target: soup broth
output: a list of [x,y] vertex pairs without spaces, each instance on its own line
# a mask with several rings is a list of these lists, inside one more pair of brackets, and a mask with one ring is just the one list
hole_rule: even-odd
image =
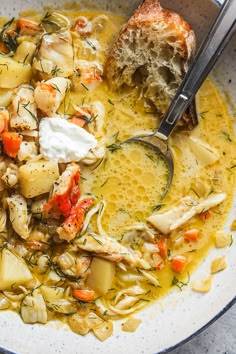
[[[177,128],[168,142],[174,158],[175,173],[171,187],[163,199],[168,181],[168,169],[163,158],[147,145],[123,142],[136,135],[153,133],[160,123],[161,118],[143,98],[138,88],[113,91],[103,76],[103,67],[112,44],[126,19],[108,13],[73,11],[56,12],[51,10],[44,13],[26,12],[8,22],[2,18],[0,23],[5,41],[1,43],[0,99],[5,122],[1,132],[2,145],[1,166],[1,204],[0,309],[17,310],[25,323],[44,323],[53,319],[59,319],[67,323],[74,332],[83,335],[91,331],[102,341],[112,334],[112,320],[130,315],[157,299],[175,286],[180,288],[189,284],[192,272],[215,244],[216,233],[222,231],[232,203],[235,184],[235,144],[232,120],[224,98],[211,78],[206,80],[197,95],[198,125],[191,131],[184,127]],[[169,219],[177,221],[182,217],[187,219],[167,232],[157,226],[157,218],[174,209]],[[223,199],[207,207],[206,201],[223,195]],[[10,48],[9,37],[10,33],[16,46]],[[203,209],[199,210],[200,203],[205,203]],[[185,217],[191,211],[192,217]]]

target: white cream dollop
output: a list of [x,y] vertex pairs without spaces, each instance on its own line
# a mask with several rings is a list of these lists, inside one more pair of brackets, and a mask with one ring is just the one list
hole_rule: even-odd
[[65,162],[78,161],[82,159],[87,155],[89,151],[97,145],[97,142],[93,135],[89,133],[82,128],[74,124],[69,122],[66,119],[54,117],[56,118],[45,118],[41,120],[39,127],[39,134],[40,152],[44,158],[51,160],[55,160],[59,162]]

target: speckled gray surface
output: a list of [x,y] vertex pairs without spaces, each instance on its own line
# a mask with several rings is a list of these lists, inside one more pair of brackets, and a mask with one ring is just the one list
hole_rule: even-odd
[[236,354],[236,305],[235,305],[230,309],[211,325],[205,330],[198,335],[194,337],[189,341],[181,346],[169,352],[171,354],[232,354]]

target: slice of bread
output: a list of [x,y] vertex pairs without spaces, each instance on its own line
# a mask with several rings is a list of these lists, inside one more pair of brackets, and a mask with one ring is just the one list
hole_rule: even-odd
[[187,70],[195,49],[195,37],[194,32],[189,24],[178,14],[170,10],[162,8],[158,0],[144,0],[139,6],[133,15],[122,29],[110,52],[105,65],[105,75],[109,83],[116,89],[127,85],[133,87],[138,86],[142,88],[142,95],[153,103],[159,111],[164,112],[168,106]]

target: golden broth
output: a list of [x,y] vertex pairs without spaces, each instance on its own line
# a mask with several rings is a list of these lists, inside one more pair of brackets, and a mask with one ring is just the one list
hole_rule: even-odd
[[[135,143],[120,144],[130,137],[154,132],[160,122],[160,117],[152,111],[152,107],[144,104],[138,89],[126,89],[118,93],[112,91],[104,79],[95,90],[90,90],[84,85],[76,85],[76,77],[72,76],[72,89],[68,91],[58,113],[73,116],[76,112],[76,106],[80,106],[98,101],[102,103],[105,112],[103,130],[98,139],[103,139],[106,147],[106,153],[103,159],[90,166],[80,163],[81,177],[81,193],[96,195],[96,202],[105,201],[104,213],[101,221],[103,230],[111,237],[122,240],[129,228],[140,221],[144,224],[147,217],[154,212],[163,211],[170,208],[184,196],[188,195],[197,197],[206,198],[213,193],[224,191],[227,195],[227,200],[211,210],[210,219],[193,218],[182,227],[171,233],[168,238],[168,254],[163,270],[148,269],[149,276],[154,276],[155,285],[146,279],[141,285],[146,289],[141,298],[137,300],[145,304],[159,297],[168,291],[172,285],[182,286],[187,285],[192,272],[214,244],[215,231],[222,229],[231,206],[235,182],[235,145],[232,119],[228,111],[225,100],[212,80],[208,78],[201,88],[197,98],[197,106],[199,114],[199,125],[191,131],[177,128],[168,141],[174,158],[175,173],[171,188],[163,200],[162,195],[165,191],[168,180],[168,171],[165,161],[148,146]],[[42,228],[36,231],[36,239],[33,238],[24,258],[34,277],[27,294],[31,296],[43,284],[49,287],[51,292],[57,290],[54,299],[64,300],[64,296],[69,299],[70,312],[57,311],[61,305],[48,302],[49,319],[57,317],[66,321],[74,311],[83,317],[91,310],[97,312],[101,320],[107,320],[106,309],[102,314],[94,302],[82,304],[78,301],[75,306],[74,289],[87,288],[86,279],[90,261],[95,254],[91,251],[84,254],[75,241],[66,243],[50,236],[48,230],[58,224],[45,224],[43,229],[40,219],[33,221]],[[84,37],[72,33],[75,57],[90,61],[96,60],[104,64],[109,50],[125,19],[111,14],[106,14],[107,19],[101,27],[96,27],[93,37],[97,40],[98,51],[94,52],[83,46]],[[124,269],[127,265],[114,266],[115,262],[109,262],[117,269],[113,284],[103,299],[105,303],[111,303],[120,290],[139,284],[142,270],[136,267]],[[189,136],[201,139],[217,151],[219,158],[215,163],[206,166],[195,154],[189,143]],[[185,272],[177,277],[171,268],[171,258],[175,255],[186,255],[188,262]],[[63,13],[73,21],[79,16],[84,16],[89,20],[105,15],[99,12],[90,12],[68,11]],[[199,232],[198,242],[185,242],[181,236],[184,229],[197,228]],[[12,247],[18,256],[26,243],[13,233]],[[91,233],[99,231],[95,213],[89,225]],[[42,15],[34,12],[25,12],[24,16],[39,22]],[[45,267],[39,270],[37,262],[40,257],[44,257]],[[40,237],[45,233],[47,238],[41,250]],[[80,267],[85,268],[82,278],[76,273]],[[132,250],[139,250],[139,244],[132,243]],[[19,310],[24,304],[19,300],[17,304]],[[1,240],[2,249],[5,241],[4,236]],[[86,256],[89,261],[86,269]],[[37,76],[33,81],[37,82]],[[14,285],[11,290],[15,291]]]

